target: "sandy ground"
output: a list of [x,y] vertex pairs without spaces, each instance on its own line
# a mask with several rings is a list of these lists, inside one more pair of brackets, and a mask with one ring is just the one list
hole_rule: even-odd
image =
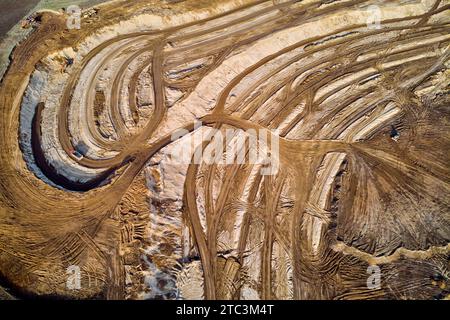
[[[171,2],[140,0],[107,4],[95,15],[84,18],[81,30],[67,30],[63,14],[43,13],[41,25],[15,50],[10,67],[0,86],[0,204],[0,283],[8,290],[0,295],[81,298],[136,299],[449,299],[450,218],[449,213],[449,124],[449,1],[421,1],[383,2],[379,9],[379,27],[368,26],[370,0],[320,1],[191,0]],[[194,157],[198,152],[225,160],[228,151],[213,132],[225,134],[227,129],[233,129],[232,139],[226,141],[227,147],[238,147],[238,138],[254,134],[267,135],[271,143],[269,162],[212,162]],[[80,268],[80,288],[76,291],[67,284],[69,267]],[[375,266],[381,283],[370,276]],[[187,148],[187,158],[181,159],[180,149]]]
[[2,0],[0,3],[0,9],[2,13],[7,12],[0,17],[0,79],[3,75],[8,65],[8,58],[13,48],[29,34],[30,29],[25,30],[21,28],[21,20],[25,18],[35,11],[46,9],[57,10],[72,5],[78,5],[83,9],[90,7],[94,5],[107,2],[104,0],[76,0],[72,1],[50,0],[22,0],[18,6],[18,2],[13,0]]

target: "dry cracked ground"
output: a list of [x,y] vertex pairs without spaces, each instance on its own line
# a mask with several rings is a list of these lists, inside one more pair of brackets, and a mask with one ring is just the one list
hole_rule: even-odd
[[[333,0],[243,0],[129,1],[117,0],[98,5],[95,10],[83,11],[80,29],[68,28],[69,12],[39,11],[33,31],[15,47],[0,85],[0,290],[2,298],[149,299],[449,299],[450,177],[449,74],[450,8],[449,0],[399,0],[391,1]],[[235,138],[250,129],[257,133],[269,130],[271,139],[278,138],[278,169],[270,174],[261,173],[268,163],[188,161],[178,162],[172,151],[192,144],[192,155],[218,143],[235,146],[237,139],[222,141],[213,134],[235,128]],[[176,140],[172,135],[182,127],[188,134]],[[219,159],[226,154],[212,151]]]

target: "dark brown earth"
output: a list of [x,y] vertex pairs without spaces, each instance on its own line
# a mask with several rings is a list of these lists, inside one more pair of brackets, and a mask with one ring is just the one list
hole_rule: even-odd
[[19,1],[13,0],[2,0],[0,4],[0,40],[5,36],[7,32],[25,16],[40,0],[23,0]]

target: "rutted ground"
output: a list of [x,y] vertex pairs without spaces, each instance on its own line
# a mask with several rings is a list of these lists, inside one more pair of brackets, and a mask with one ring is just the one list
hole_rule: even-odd
[[[83,298],[173,299],[177,298],[236,299],[428,299],[449,297],[449,153],[449,1],[248,1],[186,1],[121,1],[103,5],[95,16],[83,18],[81,30],[66,30],[64,14],[44,13],[41,25],[15,49],[12,62],[0,86],[1,126],[0,270],[3,286],[16,296],[43,295]],[[195,140],[194,150],[209,150],[211,129],[267,129],[280,138],[279,170],[276,175],[261,175],[262,165],[240,164],[177,163],[172,151]],[[66,286],[67,268],[73,264],[81,268],[81,289],[73,291]],[[368,265],[381,267],[381,288],[367,288]],[[373,4],[380,8],[381,27],[368,27]],[[192,133],[173,142],[172,134],[182,127]]]

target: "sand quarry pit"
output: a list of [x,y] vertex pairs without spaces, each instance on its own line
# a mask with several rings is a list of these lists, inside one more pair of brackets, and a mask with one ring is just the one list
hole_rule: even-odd
[[[450,294],[449,240],[450,236],[450,139],[449,106],[450,2],[445,0],[409,1],[242,0],[128,1],[111,1],[81,12],[80,28],[67,27],[71,12],[42,12],[34,29],[12,52],[10,64],[0,84],[0,290],[2,298],[137,299],[448,299]],[[255,136],[263,160],[250,161]],[[229,157],[231,148],[241,152]],[[268,143],[258,139],[266,133]]]

